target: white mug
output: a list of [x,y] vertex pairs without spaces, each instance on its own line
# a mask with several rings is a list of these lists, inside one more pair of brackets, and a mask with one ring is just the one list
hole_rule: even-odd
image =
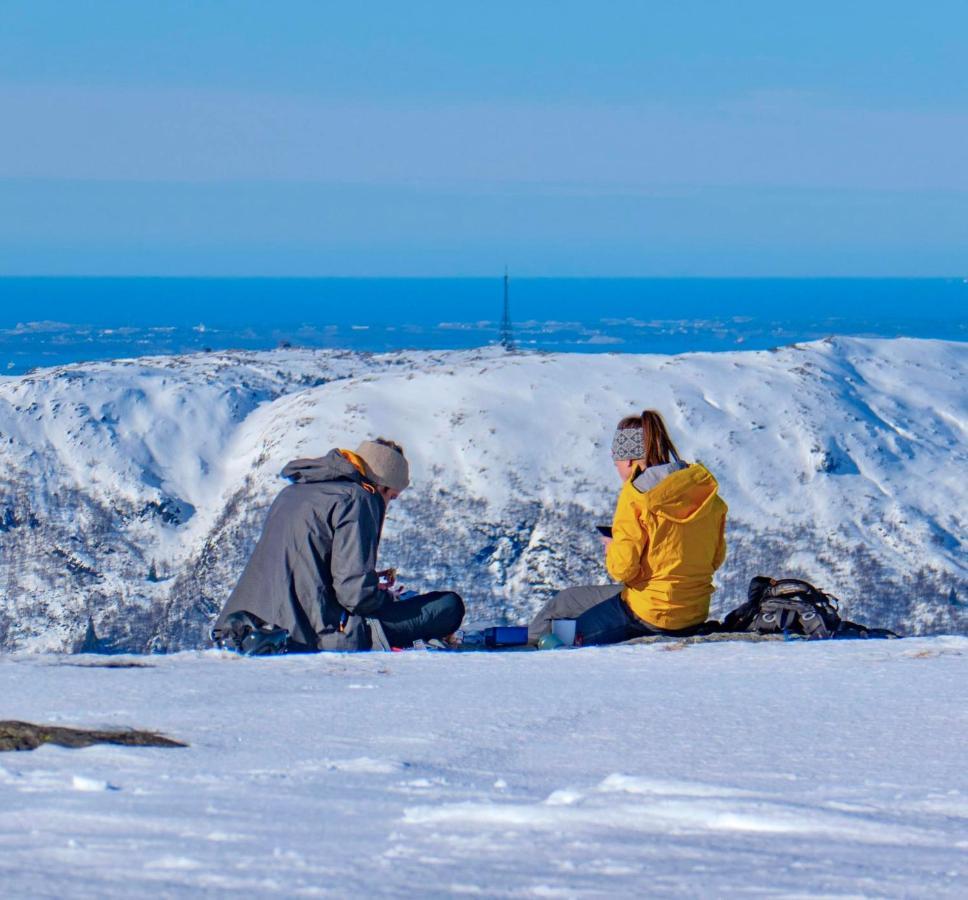
[[566,646],[573,646],[575,642],[576,632],[576,619],[556,619],[552,621],[552,633]]

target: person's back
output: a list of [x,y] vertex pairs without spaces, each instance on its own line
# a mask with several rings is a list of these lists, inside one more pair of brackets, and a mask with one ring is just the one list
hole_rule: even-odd
[[288,651],[365,650],[377,643],[404,647],[416,640],[446,637],[459,627],[465,610],[460,596],[447,590],[399,599],[381,583],[377,566],[377,551],[387,506],[409,485],[409,467],[400,445],[379,438],[362,444],[356,452],[335,449],[322,458],[294,460],[281,473],[292,482],[280,492],[269,511],[260,539],[238,583],[216,621],[212,636],[218,641],[238,645],[237,622],[288,632]]
[[[307,649],[366,649],[370,643],[362,618],[378,610],[383,601],[377,590],[376,553],[385,511],[385,503],[344,451],[334,450],[322,458],[294,460],[281,473],[293,482],[281,491],[271,507],[259,541],[239,581],[215,624],[218,630],[232,613],[243,611],[254,614],[266,622],[289,631],[292,644]],[[356,562],[352,573],[345,563]]]
[[724,533],[727,507],[718,494],[717,481],[705,467],[697,463],[689,465],[675,461],[647,468],[626,482],[618,500],[613,527],[613,540],[606,557],[607,572],[616,580],[627,585],[622,597],[635,615],[641,620],[664,629],[678,630],[702,623],[708,617],[714,571],[721,565],[725,552]]
[[724,561],[726,504],[720,499],[716,480],[702,464],[682,462],[659,413],[648,409],[640,415],[624,417],[619,423],[612,442],[612,460],[623,486],[616,504],[610,538],[606,538],[606,570],[618,584],[573,587],[558,592],[535,616],[529,626],[529,640],[537,642],[550,631],[554,619],[576,619],[576,642],[588,644],[608,644],[651,634],[690,634],[704,623],[709,610],[713,573]]

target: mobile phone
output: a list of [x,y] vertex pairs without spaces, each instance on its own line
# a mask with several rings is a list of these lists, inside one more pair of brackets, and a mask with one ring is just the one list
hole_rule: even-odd
[[605,525],[597,525],[596,528],[601,535],[606,538],[612,538],[612,527]]

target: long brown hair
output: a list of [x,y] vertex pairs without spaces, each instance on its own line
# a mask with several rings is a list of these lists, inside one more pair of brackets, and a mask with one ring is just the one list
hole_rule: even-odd
[[638,428],[642,429],[645,454],[642,461],[644,468],[669,463],[672,459],[679,460],[679,454],[669,435],[664,422],[660,413],[654,410],[645,410],[638,416],[626,416],[618,424],[617,428],[621,430],[625,429]]

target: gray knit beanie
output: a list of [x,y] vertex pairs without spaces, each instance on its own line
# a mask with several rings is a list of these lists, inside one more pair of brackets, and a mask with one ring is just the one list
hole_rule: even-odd
[[364,461],[368,475],[374,484],[399,492],[408,487],[410,480],[409,465],[403,453],[386,444],[375,441],[364,441],[355,452]]

